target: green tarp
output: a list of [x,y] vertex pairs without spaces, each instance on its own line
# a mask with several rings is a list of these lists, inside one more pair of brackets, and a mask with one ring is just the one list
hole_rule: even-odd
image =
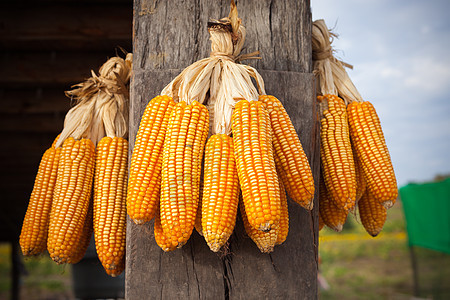
[[404,208],[408,237],[410,246],[419,246],[438,251],[444,252],[450,254],[450,178],[439,182],[420,184],[409,184],[403,187],[399,190],[402,203]]

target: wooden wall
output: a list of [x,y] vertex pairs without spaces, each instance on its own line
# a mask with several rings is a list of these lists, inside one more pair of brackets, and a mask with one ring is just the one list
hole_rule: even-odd
[[91,68],[97,72],[99,67],[110,57],[122,53],[119,46],[131,52],[132,14],[132,0],[55,1],[3,1],[0,5],[0,176],[0,241],[14,240],[18,237],[41,156],[62,129],[65,113],[71,108],[71,101],[63,93],[73,85],[89,77]]

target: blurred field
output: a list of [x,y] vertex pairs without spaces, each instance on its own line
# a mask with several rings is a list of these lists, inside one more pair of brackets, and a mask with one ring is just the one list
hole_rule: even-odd
[[[74,297],[71,288],[71,270],[70,266],[57,266],[46,254],[36,258],[25,258],[23,262],[24,264],[20,285],[20,299],[34,300],[35,299],[73,299]],[[0,299],[10,299],[10,290],[11,282],[10,278],[11,262],[11,246],[8,244],[0,244]]]
[[[329,290],[321,290],[319,299],[412,299],[414,294],[413,275],[410,252],[407,242],[405,223],[401,202],[397,202],[394,207],[389,210],[387,220],[384,229],[380,235],[374,238],[367,234],[357,218],[350,215],[341,233],[337,233],[327,228],[323,229],[319,235],[319,253],[321,257],[320,271],[330,286]],[[450,299],[450,255],[416,247],[415,251],[418,261],[420,297],[431,299]]]
[[[367,234],[362,226],[354,216],[350,216],[341,234],[326,228],[319,233],[319,253],[321,258],[320,271],[330,286],[328,290],[321,290],[319,298],[324,300],[333,299],[412,299],[414,290],[413,281],[413,275],[405,228],[405,220],[400,202],[388,211],[388,218],[383,231],[380,235],[374,238]],[[71,276],[71,268],[67,266],[59,266],[52,262],[47,254],[37,258],[28,258],[24,260],[24,271],[21,282],[21,299],[73,299]],[[431,299],[450,299],[450,255],[440,253],[424,249],[415,248],[419,263],[419,277],[421,297]],[[7,244],[0,244],[0,299],[9,299],[11,261],[10,256],[11,247]]]

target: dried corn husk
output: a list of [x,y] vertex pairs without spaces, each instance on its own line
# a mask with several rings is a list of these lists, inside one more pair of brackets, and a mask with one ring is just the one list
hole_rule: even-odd
[[347,104],[354,101],[364,101],[349,77],[344,67],[352,68],[352,66],[339,60],[333,56],[334,51],[331,45],[333,38],[337,36],[329,30],[325,24],[324,20],[320,19],[313,22],[312,31],[312,44],[313,56],[314,74],[318,77],[320,85],[317,92],[323,95],[330,94],[339,95]]
[[77,104],[67,113],[64,124],[64,128],[58,141],[56,147],[60,146],[69,136],[75,139],[90,138],[96,145],[103,136],[116,136],[126,138],[128,134],[128,106],[129,97],[128,84],[130,79],[131,73],[132,54],[128,53],[125,60],[120,57],[112,57],[100,68],[98,76],[91,70],[92,76],[84,82],[74,85],[72,90],[66,92],[67,96],[76,101]]
[[[200,60],[187,67],[162,90],[161,94],[171,96],[176,102],[184,101],[188,104],[197,101],[206,105],[209,109],[211,129],[209,134],[231,134],[231,116],[235,103],[242,99],[257,101],[260,94],[265,94],[263,79],[254,67],[238,63],[245,59],[258,59],[258,52],[240,55],[245,39],[246,31],[238,16],[236,6],[232,0],[229,17],[209,22],[208,27],[211,43],[211,50],[210,57]],[[252,83],[252,78],[256,81],[257,87]]]

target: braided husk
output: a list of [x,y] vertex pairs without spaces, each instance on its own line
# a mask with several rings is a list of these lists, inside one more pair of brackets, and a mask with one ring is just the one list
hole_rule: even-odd
[[95,145],[105,136],[115,137],[116,136],[126,138],[128,135],[128,111],[129,91],[128,86],[131,74],[132,54],[128,53],[125,60],[120,57],[111,57],[99,70],[99,75],[96,75],[94,71],[91,72],[92,77],[81,83],[74,85],[72,90],[66,91],[66,95],[77,103],[66,115],[63,129],[56,145],[58,148],[69,137],[76,139],[87,138],[91,139]]
[[[229,17],[218,20],[213,20],[208,23],[208,30],[210,34],[211,46],[210,57],[199,60],[186,68],[161,91],[161,95],[167,95],[173,98],[175,102],[183,101],[188,104],[197,101],[206,105],[210,115],[210,134],[231,134],[231,117],[234,106],[239,100],[245,99],[251,101],[257,101],[260,94],[265,94],[264,81],[256,69],[250,66],[238,63],[246,59],[259,59],[258,52],[240,55],[245,39],[246,31],[238,16],[235,3],[231,0],[231,8]],[[252,78],[256,80],[256,88],[252,82]]]
[[352,68],[353,67],[337,59],[333,55],[334,51],[331,44],[336,35],[329,30],[325,24],[324,20],[320,19],[313,22],[312,31],[312,49],[314,73],[318,79],[319,82],[318,93],[323,95],[328,94],[338,95],[344,100],[346,104],[356,101],[361,102],[363,99],[349,77],[344,67]]

